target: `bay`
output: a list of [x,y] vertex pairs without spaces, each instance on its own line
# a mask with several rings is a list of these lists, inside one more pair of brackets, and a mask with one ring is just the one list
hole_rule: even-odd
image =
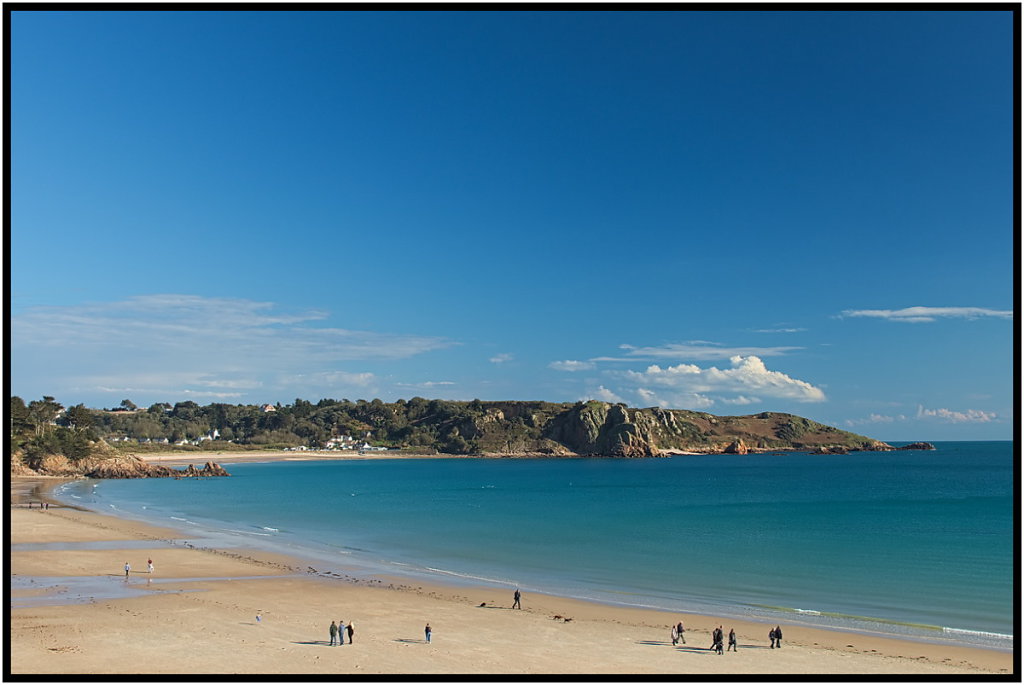
[[862,452],[845,455],[683,455],[659,459],[450,459],[242,463],[229,466],[232,478],[95,481],[68,484],[58,493],[68,501],[168,525],[173,524],[221,544],[264,547],[317,560],[318,569],[390,574],[546,592],[604,602],[877,632],[1005,648],[1013,646],[1013,443],[1009,442],[936,443],[937,451]]

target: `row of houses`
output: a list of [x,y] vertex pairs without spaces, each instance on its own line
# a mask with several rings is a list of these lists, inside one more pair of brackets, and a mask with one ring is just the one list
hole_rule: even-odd
[[[218,429],[214,429],[197,438],[193,439],[182,439],[173,443],[176,446],[187,446],[189,445],[198,446],[205,442],[215,440],[220,438],[220,434]],[[172,444],[168,438],[141,438],[135,439],[125,436],[120,437],[108,438],[106,442],[136,442],[140,444]]]

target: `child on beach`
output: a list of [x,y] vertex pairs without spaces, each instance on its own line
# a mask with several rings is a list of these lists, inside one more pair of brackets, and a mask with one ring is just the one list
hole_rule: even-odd
[[125,573],[125,575],[126,579],[129,575],[130,571],[130,565],[126,560],[124,567]]

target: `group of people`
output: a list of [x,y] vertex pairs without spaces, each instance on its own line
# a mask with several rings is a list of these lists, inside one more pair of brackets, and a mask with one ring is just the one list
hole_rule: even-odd
[[[713,630],[712,639],[713,637],[712,645],[708,648],[714,650],[720,655],[724,653],[723,651],[724,633],[721,625]],[[737,649],[736,635],[734,629],[731,628],[728,638],[728,647],[725,651],[731,650],[735,652]]]
[[347,626],[341,619],[335,622],[333,620],[329,628],[330,646],[341,645],[345,644],[345,635],[347,631],[349,644],[353,643],[354,629],[352,620]]
[[680,642],[685,645],[686,643],[684,635],[685,629],[681,620],[678,624],[671,627],[670,635],[673,646],[675,646]]
[[[737,642],[735,630],[731,628],[728,637],[728,646],[723,649],[724,643],[724,636],[723,627],[719,626],[713,630],[712,637],[712,643],[709,649],[721,654],[728,650],[737,651]],[[671,627],[670,636],[673,647],[680,643],[687,644],[684,635],[685,630],[681,621]],[[769,636],[771,644],[771,648],[781,648],[782,631],[779,625],[769,631]]]
[[[131,570],[130,564],[127,560],[124,565],[125,577],[128,578]],[[152,574],[154,571],[154,567],[152,559],[148,559],[147,563],[148,567],[148,573]]]

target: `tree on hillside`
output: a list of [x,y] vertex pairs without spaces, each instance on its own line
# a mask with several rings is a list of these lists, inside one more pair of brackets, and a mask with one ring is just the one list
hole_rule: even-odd
[[125,399],[121,401],[119,406],[126,411],[137,411],[137,406],[129,399]]
[[27,408],[30,422],[36,436],[41,436],[53,426],[56,419],[64,409],[62,405],[56,402],[52,396],[45,396],[40,400],[35,400],[29,403]]
[[64,425],[76,430],[85,430],[90,428],[93,424],[93,413],[82,404],[78,404],[68,408],[61,422]]

